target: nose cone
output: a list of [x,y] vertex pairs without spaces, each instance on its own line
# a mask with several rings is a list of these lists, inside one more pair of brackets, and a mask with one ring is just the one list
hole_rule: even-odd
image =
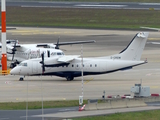
[[21,70],[17,67],[13,68],[10,72],[11,75],[19,75],[20,71]]

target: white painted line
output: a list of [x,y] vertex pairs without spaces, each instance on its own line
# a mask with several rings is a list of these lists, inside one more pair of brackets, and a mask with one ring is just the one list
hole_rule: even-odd
[[75,5],[75,6],[88,7],[126,7],[128,5],[85,5],[81,4],[83,5]]
[[75,111],[77,109],[63,109],[58,111],[61,111],[59,112],[68,111]]
[[42,7],[46,7],[51,8],[56,6],[29,6],[25,5],[20,7],[36,7],[34,8],[38,7],[36,8]]
[[10,118],[0,118],[0,120],[5,120]]
[[160,3],[139,3],[139,5],[160,5]]

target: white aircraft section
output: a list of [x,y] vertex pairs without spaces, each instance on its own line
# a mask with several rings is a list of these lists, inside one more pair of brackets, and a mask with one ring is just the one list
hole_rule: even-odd
[[[118,54],[109,56],[90,58],[83,58],[83,75],[93,75],[109,73],[121,70],[125,70],[133,68],[132,67],[147,63],[146,61],[141,61],[140,59],[149,34],[148,32],[141,32],[137,34],[136,34],[132,41],[129,44],[125,49]],[[80,56],[65,55],[61,56],[57,56],[48,58],[44,58],[44,60],[39,58],[37,59],[32,59],[23,61],[22,63],[11,70],[10,74],[15,75],[22,75],[26,76],[27,75],[31,76],[40,75],[53,75],[61,77],[65,77],[68,80],[73,80],[75,76],[76,77],[82,76],[81,75],[81,66],[82,68],[81,58],[77,58]]]
[[64,56],[59,58],[58,61],[59,62],[69,62],[75,59],[76,58],[80,57],[80,55],[73,55],[75,56],[71,55],[69,56],[68,54],[68,56]]
[[[7,60],[12,61],[11,65],[10,67],[12,68],[21,62],[28,59],[39,58],[44,51],[44,57],[50,56],[54,56],[54,55],[59,52],[56,50],[59,50],[59,46],[64,45],[81,44],[91,43],[95,43],[97,41],[93,40],[81,41],[63,42],[59,42],[59,39],[56,44],[50,43],[45,43],[29,44],[19,44],[19,41],[17,40],[8,40],[6,41],[7,45],[6,44],[7,52]],[[0,42],[0,47],[1,49],[2,45]],[[60,52],[62,52],[61,50]],[[1,55],[1,51],[0,53]],[[0,58],[1,60],[1,56]]]

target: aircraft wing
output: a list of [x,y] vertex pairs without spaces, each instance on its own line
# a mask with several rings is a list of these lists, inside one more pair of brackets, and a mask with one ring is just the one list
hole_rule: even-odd
[[[11,52],[15,47],[16,49],[16,51],[25,51],[26,49],[22,46],[19,44],[14,45],[16,46],[8,44],[6,46]],[[10,53],[9,51],[8,53]]]
[[45,48],[51,45],[52,44],[46,43],[40,43],[35,46],[37,47],[44,47]]
[[[95,43],[97,41],[93,40],[89,40],[87,41],[80,41],[68,42],[59,42],[58,45],[66,45],[79,44],[91,43]],[[56,44],[55,43],[55,45],[56,45]]]
[[147,29],[151,30],[160,31],[160,29],[158,28],[145,27],[141,27],[139,28]]
[[[56,57],[54,58],[52,57],[47,60],[44,61],[44,66],[47,67],[55,67],[66,66],[70,64],[70,61],[74,60],[76,58],[80,57],[80,55],[66,55],[58,58]],[[42,64],[42,60],[40,63]]]
[[59,62],[65,62],[66,63],[71,61],[75,59],[76,58],[80,57],[80,55],[66,55],[64,56],[59,58],[58,61]]
[[59,42],[58,40],[58,42],[54,44],[50,43],[40,43],[35,46],[38,47],[42,47],[49,48],[47,47],[54,48],[55,47],[56,49],[56,46],[66,45],[79,44],[93,43],[97,42],[94,40],[88,40],[86,41],[80,41],[66,42]]

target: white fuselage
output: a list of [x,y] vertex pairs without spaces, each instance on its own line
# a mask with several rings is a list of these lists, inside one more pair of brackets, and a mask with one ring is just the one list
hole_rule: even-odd
[[[43,75],[55,75],[60,77],[64,77],[71,76],[76,77],[81,76],[81,69],[82,67],[81,58],[76,58],[76,59],[69,63],[69,65],[66,65],[58,67],[45,67],[45,71],[46,72],[42,73],[42,64],[40,63],[41,59],[35,59],[24,61],[13,70],[15,71],[11,71],[11,74],[16,74],[14,73],[21,75]],[[83,61],[83,74],[86,75],[101,74],[113,72],[120,70],[123,70],[132,68],[134,66],[139,65],[145,63],[144,61],[135,61],[111,59],[99,58],[93,58],[95,59],[89,58],[84,58]],[[27,65],[24,65],[25,64]]]
[[[20,45],[22,46],[20,51],[19,48],[16,48],[17,50],[14,55],[14,61],[16,61],[16,60],[20,62],[28,59],[39,58],[44,51],[44,56],[47,57],[48,55],[47,51],[48,52],[49,51],[51,57],[53,56],[58,52],[64,53],[60,50],[59,50],[51,48],[44,48],[36,47],[36,45],[32,44],[28,44],[30,45]],[[10,60],[11,62],[13,55],[14,54],[7,54],[7,60]],[[11,51],[8,47],[7,50],[8,52],[12,52]]]

